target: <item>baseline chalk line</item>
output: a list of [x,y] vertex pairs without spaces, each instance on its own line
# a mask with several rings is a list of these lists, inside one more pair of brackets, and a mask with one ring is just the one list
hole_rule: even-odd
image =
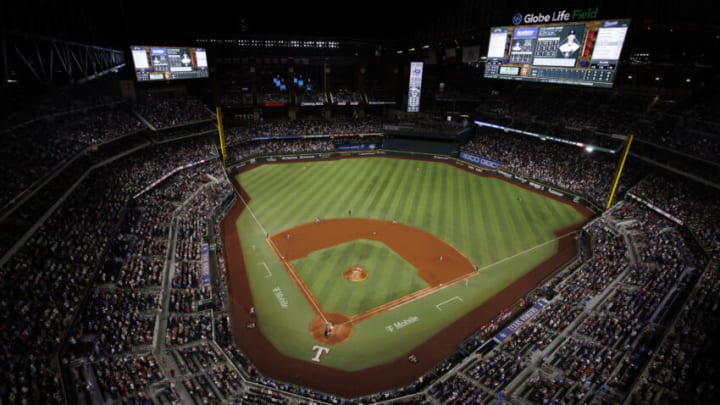
[[444,301],[440,303],[435,305],[438,310],[441,311],[443,310],[440,307],[445,304],[451,302],[455,300],[459,300],[459,301],[463,302],[463,300],[462,298],[458,296],[454,296],[449,299]]
[[264,266],[267,272],[267,276],[266,274],[265,278],[269,278],[272,277],[272,274],[268,266],[265,262],[261,262],[257,263],[260,264]]

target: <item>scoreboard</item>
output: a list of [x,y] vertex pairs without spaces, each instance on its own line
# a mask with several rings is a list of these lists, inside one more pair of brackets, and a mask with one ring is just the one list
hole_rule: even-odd
[[423,69],[423,62],[411,62],[409,78],[407,112],[420,112],[420,103]]
[[613,20],[601,20],[498,27],[491,28],[487,59],[484,74],[485,78],[530,81],[604,87],[612,87],[615,79],[622,49],[629,25],[630,19],[617,19]]
[[131,46],[131,50],[135,71],[137,81],[148,81],[205,78],[209,76],[207,57],[205,48],[183,47],[141,46]]

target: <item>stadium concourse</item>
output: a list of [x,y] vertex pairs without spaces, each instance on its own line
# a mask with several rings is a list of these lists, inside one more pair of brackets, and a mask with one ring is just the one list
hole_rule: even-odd
[[[235,198],[220,161],[212,112],[198,100],[187,95],[149,104],[82,100],[65,111],[37,112],[30,121],[18,121],[2,136],[2,204],[18,221],[3,223],[0,293],[1,364],[0,397],[3,403],[189,403],[339,403],[347,400],[262,376],[232,341],[218,222]],[[718,349],[707,344],[717,337],[720,234],[720,208],[717,190],[688,184],[684,178],[651,171],[639,163],[630,165],[622,178],[618,203],[583,228],[586,246],[580,258],[528,295],[512,316],[542,300],[548,301],[536,316],[503,340],[493,337],[512,317],[504,312],[466,339],[455,352],[412,385],[346,402],[459,403],[504,399],[512,403],[715,403],[717,370],[711,359]],[[578,152],[579,148],[480,130],[463,148],[501,162],[510,171],[570,190],[602,205],[614,165],[611,160]],[[237,161],[260,155],[332,151],[341,143],[382,141],[383,117],[342,121],[272,122],[228,132],[230,161]],[[699,106],[685,105],[664,115],[671,129],[677,113],[704,118],[693,121],[718,128],[717,118]],[[498,112],[498,117],[542,116],[554,99]],[[76,181],[55,189],[43,187],[60,169]],[[625,132],[629,120],[601,121],[607,131]],[[578,112],[574,126],[590,125],[601,119]],[[677,137],[652,134],[665,145],[679,147]],[[289,134],[322,136],[297,140],[271,139]],[[703,154],[718,147],[709,138]]]

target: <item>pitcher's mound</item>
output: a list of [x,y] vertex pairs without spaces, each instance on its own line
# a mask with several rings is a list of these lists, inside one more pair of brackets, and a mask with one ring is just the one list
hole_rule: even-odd
[[354,282],[358,282],[363,281],[368,277],[368,272],[360,266],[355,266],[348,269],[343,273],[345,278],[350,281]]
[[310,323],[310,332],[312,336],[316,341],[327,344],[338,344],[348,339],[352,332],[352,324],[347,316],[335,313],[328,313],[324,315],[328,322],[327,324],[321,317],[317,317]]

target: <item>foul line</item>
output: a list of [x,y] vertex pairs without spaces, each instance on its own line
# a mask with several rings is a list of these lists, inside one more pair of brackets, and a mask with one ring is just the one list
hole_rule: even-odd
[[270,238],[267,238],[266,240],[286,268],[288,272],[302,292],[306,299],[311,305],[319,316],[327,323],[328,319],[326,318],[322,309],[309,289],[297,273],[292,265],[285,260],[283,256]]
[[356,323],[385,311],[388,311],[425,297],[450,287],[463,280],[477,276],[476,272],[472,272],[470,273],[466,273],[444,283],[441,283],[434,286],[425,288],[404,296],[351,317],[340,325],[343,325],[349,323]]
[[[306,299],[313,307],[316,313],[327,323],[328,321],[317,301],[303,281],[295,271],[291,265],[283,259],[281,254],[269,236],[267,230],[262,225],[240,193],[236,190],[237,195],[244,204],[246,209],[248,210],[255,221],[266,237],[266,240],[288,271],[288,272],[295,282],[301,289]],[[270,276],[272,275],[266,264],[265,266]]]
[[441,311],[443,310],[440,307],[440,306],[453,301],[456,300],[463,302],[463,300],[462,298],[458,296],[454,296],[449,299],[444,301],[440,303],[435,305],[438,310]]
[[[549,240],[527,249],[480,268],[475,272],[457,277],[449,282],[421,290],[409,295],[395,300],[350,318],[351,319],[341,324],[359,322],[385,310],[390,310],[419,299],[446,288],[460,281],[479,276],[479,272],[487,269],[519,256],[540,248],[575,233],[574,231]],[[328,322],[319,304],[303,281],[295,271],[292,265],[285,261],[275,245],[268,236],[266,240],[270,245],[282,262],[295,282],[301,289],[306,299],[313,307],[316,313],[326,322]],[[266,230],[257,218],[252,210],[239,192],[236,192],[238,196],[248,210],[255,221],[264,234],[268,235]],[[451,298],[451,300],[457,298],[463,300],[458,296]]]
[[255,221],[259,227],[262,231],[264,235],[268,235],[267,231],[262,225],[258,219],[255,215],[253,211],[249,206],[240,193],[241,192],[237,192],[237,194],[240,199],[244,204],[246,209],[248,210]]
[[391,310],[422,298],[449,287],[463,280],[467,280],[481,275],[481,271],[489,268],[501,263],[559,240],[575,233],[573,231],[547,241],[483,267],[475,271],[457,277],[444,283],[431,287],[426,288],[397,299],[354,316],[340,325],[348,323],[355,323],[371,317],[384,311]]
[[260,264],[264,266],[268,274],[267,274],[265,278],[273,277],[272,276],[272,274],[268,266],[265,262],[260,262],[257,264]]
[[482,271],[494,266],[515,258],[519,256],[530,252],[537,249],[566,237],[575,233],[575,231],[573,231],[560,236],[549,240],[527,249],[487,265],[478,269],[478,272]]

